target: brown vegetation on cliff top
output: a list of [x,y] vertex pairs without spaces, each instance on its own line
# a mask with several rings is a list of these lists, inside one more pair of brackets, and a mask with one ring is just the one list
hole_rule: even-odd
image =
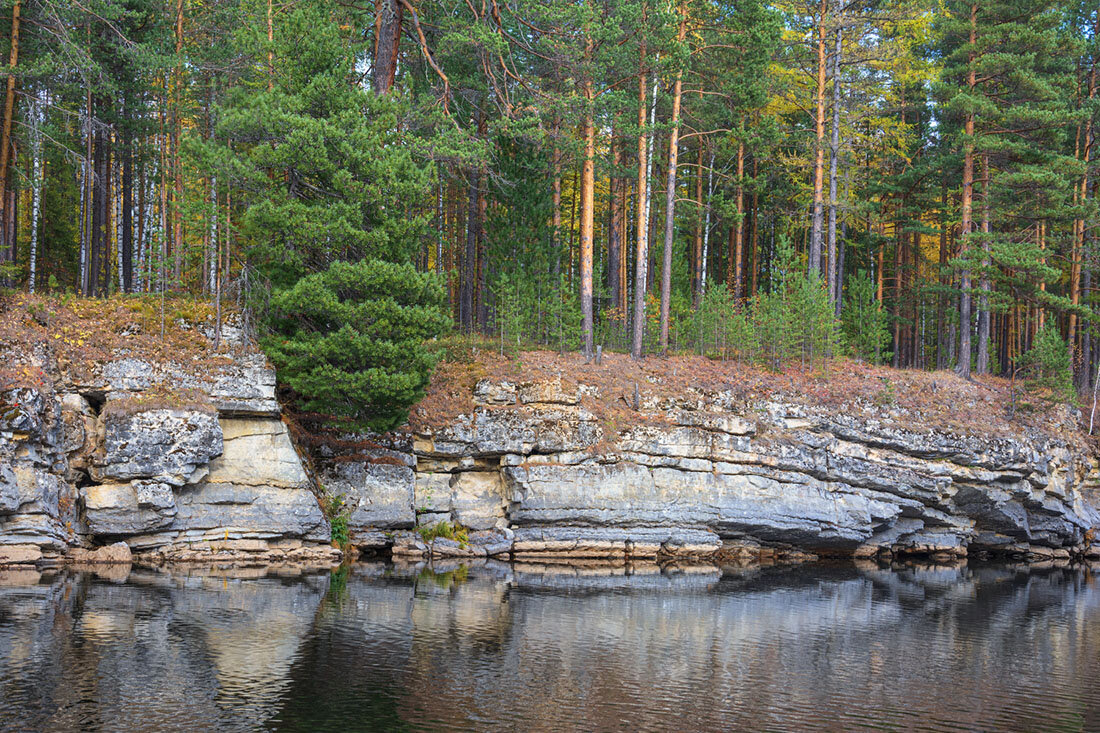
[[637,362],[625,354],[604,353],[602,366],[586,362],[581,354],[546,351],[525,351],[503,356],[496,350],[476,349],[473,358],[441,362],[424,399],[411,411],[409,426],[414,432],[440,428],[474,409],[473,389],[480,380],[516,383],[559,379],[567,393],[581,384],[598,387],[598,397],[582,395],[580,404],[606,423],[621,425],[642,420],[661,420],[661,415],[645,415],[634,409],[635,386],[643,400],[684,398],[693,390],[731,393],[734,402],[749,411],[765,402],[774,401],[832,411],[868,414],[898,427],[916,430],[928,429],[970,435],[1011,437],[1027,427],[1072,440],[1084,438],[1084,433],[1066,408],[1025,393],[1021,383],[984,375],[967,381],[948,371],[931,372],[875,366],[848,359],[833,360],[827,367],[803,370],[794,365],[778,373],[732,361],[716,360],[696,355],[654,356]]
[[115,296],[103,299],[40,296],[17,293],[0,295],[0,387],[45,387],[54,378],[42,370],[38,362],[44,350],[51,352],[60,366],[78,377],[90,376],[99,364],[126,356],[156,362],[172,361],[204,365],[224,365],[232,359],[229,355],[217,352],[198,326],[212,323],[216,313],[209,303],[187,297],[167,298],[164,305],[165,328],[162,340],[159,296]]
[[[449,355],[437,368],[424,399],[411,410],[408,428],[416,432],[440,428],[474,409],[473,389],[480,380],[520,384],[560,378],[564,390],[573,392],[580,383],[598,388],[598,396],[582,395],[581,404],[606,423],[620,425],[663,418],[634,410],[635,386],[643,400],[682,398],[693,390],[731,393],[734,402],[749,410],[768,400],[836,411],[874,411],[876,417],[901,427],[990,436],[1013,436],[1025,427],[1080,440],[1085,431],[1071,429],[1065,408],[1024,393],[1021,384],[983,375],[968,382],[949,372],[892,369],[844,359],[832,361],[823,369],[803,370],[793,366],[781,372],[691,354],[633,361],[627,354],[604,353],[602,365],[588,364],[580,354],[543,351],[499,352],[490,340],[448,339]],[[35,353],[48,348],[62,367],[77,375],[91,374],[97,365],[125,356],[155,361],[172,361],[211,366],[228,364],[233,356],[226,350],[217,353],[199,327],[213,323],[214,311],[207,302],[184,297],[165,300],[165,339],[161,339],[158,296],[117,296],[105,299],[59,298],[16,293],[0,295],[0,387],[47,387],[54,377],[39,368]]]

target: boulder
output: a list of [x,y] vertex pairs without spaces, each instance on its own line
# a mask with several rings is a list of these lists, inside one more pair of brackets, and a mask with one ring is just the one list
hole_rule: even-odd
[[122,541],[94,549],[74,548],[65,556],[68,562],[84,564],[127,564],[132,562],[132,553],[130,547]]

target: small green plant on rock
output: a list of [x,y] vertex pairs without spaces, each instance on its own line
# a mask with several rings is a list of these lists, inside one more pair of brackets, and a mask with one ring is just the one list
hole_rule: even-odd
[[319,497],[319,503],[323,513],[329,521],[330,527],[330,539],[333,545],[346,552],[350,545],[349,522],[352,507],[347,504],[345,495],[327,492],[323,488]]
[[418,532],[425,543],[429,543],[433,540],[439,538],[447,539],[457,542],[460,546],[464,547],[468,546],[469,538],[467,529],[444,520],[431,525],[418,528]]

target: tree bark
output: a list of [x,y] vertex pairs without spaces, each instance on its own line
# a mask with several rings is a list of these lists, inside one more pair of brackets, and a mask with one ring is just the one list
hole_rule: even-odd
[[132,142],[127,133],[121,152],[122,159],[121,201],[121,241],[120,243],[122,288],[125,293],[133,292],[134,279],[133,266],[133,165]]
[[[962,186],[960,243],[960,256],[966,256],[969,236],[972,230],[972,212],[974,165],[974,150],[973,137],[975,126],[974,112],[968,109],[965,116],[964,131],[966,138],[964,144],[964,162]],[[964,378],[969,379],[971,374],[971,272],[965,265],[960,277],[961,290],[959,312],[959,324],[960,328],[958,358],[956,369],[957,373]],[[967,87],[972,95],[976,83],[975,54],[974,49],[977,33],[977,3],[972,3],[970,7],[970,19]]]
[[[678,71],[674,82],[672,111],[670,125],[666,199],[662,274],[660,304],[660,348],[663,355],[667,355],[669,338],[672,258],[674,231],[675,194],[677,175],[679,136],[679,126],[682,86],[682,71]],[[677,40],[682,44],[686,34],[686,15],[682,8]]]
[[826,19],[829,0],[820,0],[817,27],[816,60],[815,125],[813,183],[813,200],[812,223],[808,262],[808,272],[812,275],[820,275],[823,232],[823,201],[825,113],[826,63]]
[[834,53],[832,60],[832,106],[832,126],[830,142],[829,187],[828,248],[828,258],[827,273],[829,299],[835,310],[839,302],[837,256],[838,163],[840,146],[840,99],[841,93],[840,70],[840,62],[842,51],[842,30],[839,23],[841,6],[838,0],[837,7],[837,19],[838,23],[835,33]]
[[646,46],[644,39],[640,44],[640,51],[638,81],[639,86],[638,99],[637,181],[636,198],[636,257],[633,326],[631,355],[634,360],[642,359],[645,318],[645,296],[648,260],[648,194],[647,190],[649,163],[647,152],[647,138],[646,115],[647,90],[645,62],[646,58]]
[[609,293],[612,307],[618,307],[620,300],[623,284],[620,278],[620,262],[622,254],[621,219],[620,201],[622,185],[618,175],[618,169],[621,163],[621,150],[616,135],[616,131],[613,127],[611,141],[611,153],[612,169],[609,179],[609,218],[607,253],[608,261],[606,274],[608,279]]
[[[754,182],[752,201],[752,223],[750,232],[752,265],[751,276],[751,297],[755,297],[757,293],[758,277],[759,272],[758,245],[759,197],[759,193]],[[755,154],[753,157],[753,175],[755,180],[758,173],[758,162]]]
[[[1075,227],[1071,255],[1070,290],[1071,303],[1074,307],[1080,305],[1081,287],[1081,253],[1083,249],[1086,223],[1081,217],[1075,220]],[[1081,157],[1084,164],[1084,172],[1075,195],[1079,205],[1084,205],[1088,193],[1089,168],[1092,147],[1093,115],[1091,111],[1085,122]],[[1078,352],[1077,341],[1078,316],[1072,310],[1069,315],[1068,328],[1068,345],[1072,356]],[[1097,71],[1094,59],[1088,76],[1088,98],[1091,103],[1095,99],[1097,84]],[[1100,32],[1100,11],[1098,11],[1094,31],[1094,39]],[[1091,372],[1086,362],[1083,366],[1083,373],[1087,375]]]
[[[582,314],[583,353],[586,359],[592,358],[594,351],[593,284],[594,214],[594,173],[595,153],[594,90],[591,78],[585,80],[583,90],[586,106],[583,127],[585,150],[582,170],[581,199],[580,246],[579,258],[580,276],[580,302]],[[586,56],[590,56],[592,52],[592,41],[589,39]]]
[[[182,61],[177,60],[175,72],[172,137],[174,180],[174,195],[172,203],[173,277],[177,287],[181,286],[182,252],[183,245],[182,214],[180,209],[183,199],[183,171],[180,142],[182,123],[180,111],[182,104],[181,92],[183,84],[183,76]],[[176,49],[177,59],[181,59],[183,38],[183,0],[176,0]]]
[[692,279],[691,283],[694,307],[698,310],[702,293],[701,286],[703,223],[703,187],[704,139],[700,137],[698,145],[695,181],[696,216],[693,244],[692,269]]
[[559,143],[560,127],[560,117],[555,115],[553,130],[554,145],[552,153],[552,258],[552,271],[555,277],[555,281],[559,279],[561,270],[561,236],[562,218],[561,151]]
[[990,172],[988,155],[982,155],[982,209],[981,232],[983,236],[981,244],[983,252],[982,259],[982,271],[979,276],[979,285],[977,347],[975,370],[978,374],[987,374],[989,370],[989,348],[991,327],[989,305],[989,296],[991,285],[988,270],[991,258],[989,237],[990,231]]
[[38,231],[40,219],[43,172],[41,128],[43,124],[40,101],[36,98],[32,101],[31,110],[31,147],[32,161],[31,178],[32,192],[30,234],[29,269],[29,278],[28,285],[30,293],[34,294],[36,283]]
[[377,0],[376,32],[373,77],[373,87],[376,94],[381,95],[387,94],[394,84],[403,16],[403,7],[399,0]]
[[0,133],[0,205],[5,209],[1,218],[4,224],[0,233],[0,263],[14,262],[14,236],[7,225],[9,221],[14,221],[13,210],[14,199],[9,195],[9,169],[12,157],[13,147],[11,134],[15,109],[15,88],[16,82],[15,71],[18,61],[19,49],[21,0],[15,0],[12,11],[9,63],[9,71],[6,82],[3,123]]
[[705,297],[706,291],[711,215],[710,201],[713,195],[713,177],[715,152],[712,147],[707,168],[707,200],[703,229],[700,275],[700,300]]
[[465,250],[463,260],[463,271],[460,289],[460,323],[465,333],[471,333],[474,325],[474,294],[476,271],[476,263],[478,232],[478,195],[480,170],[475,168],[469,172],[470,177],[468,203]]
[[744,189],[743,184],[745,153],[745,148],[743,140],[739,140],[737,158],[736,209],[736,219],[730,233],[730,270],[733,284],[732,291],[735,299],[741,300],[743,292],[743,237],[745,212],[744,207]]

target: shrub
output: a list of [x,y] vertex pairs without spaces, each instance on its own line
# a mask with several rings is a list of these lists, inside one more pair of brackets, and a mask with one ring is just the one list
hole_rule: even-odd
[[261,343],[277,369],[280,378],[295,394],[300,408],[332,415],[349,427],[381,431],[395,428],[407,418],[407,409],[422,396],[438,356],[425,343],[443,333],[450,321],[443,308],[443,291],[435,275],[417,272],[411,265],[365,260],[356,263],[334,262],[326,271],[301,278],[292,287],[274,292],[269,323],[272,332]]
[[794,249],[786,239],[778,241],[777,254],[778,284],[772,293],[758,295],[753,304],[753,322],[763,359],[769,368],[778,369],[786,362],[800,359],[804,367],[818,358],[823,360],[834,357],[842,343],[842,334],[823,282],[816,274],[807,277],[803,265]]
[[464,547],[468,545],[468,530],[458,525],[444,520],[428,526],[421,527],[417,530],[426,544],[437,538],[441,538],[455,541]]
[[1073,384],[1072,363],[1068,348],[1055,325],[1049,320],[1038,332],[1030,349],[1021,357],[1020,366],[1026,381],[1025,386],[1028,390],[1042,394],[1050,399],[1061,402],[1076,403],[1076,394]]
[[887,347],[890,342],[889,315],[875,299],[875,285],[870,276],[861,269],[856,275],[848,280],[842,315],[842,326],[844,334],[854,356],[870,363],[881,363],[893,356]]

